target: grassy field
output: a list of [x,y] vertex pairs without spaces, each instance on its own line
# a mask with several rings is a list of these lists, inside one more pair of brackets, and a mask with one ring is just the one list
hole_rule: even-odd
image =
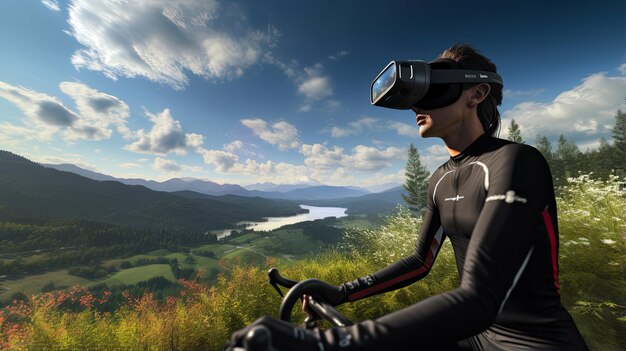
[[13,280],[6,280],[0,281],[0,286],[8,290],[0,294],[0,301],[5,302],[15,293],[21,291],[28,295],[33,294],[40,293],[42,288],[48,283],[53,282],[57,288],[69,287],[75,285],[89,286],[94,283],[87,279],[68,274],[68,270],[61,270],[38,275],[32,275],[21,279]]
[[169,265],[165,264],[152,264],[144,266],[129,268],[116,273],[109,278],[99,283],[106,283],[110,287],[115,285],[119,285],[123,284],[130,285],[156,277],[161,276],[171,281],[177,281],[173,274]]
[[[177,259],[181,268],[203,269],[209,277],[215,276],[220,270],[220,260],[239,260],[245,263],[256,263],[263,262],[270,257],[276,258],[283,262],[290,263],[319,251],[319,243],[304,235],[301,229],[278,229],[268,233],[250,233],[231,239],[228,243],[212,244],[193,247],[190,251],[210,251],[214,254],[214,258],[204,257],[196,254],[192,255],[195,261],[193,264],[185,263],[186,253],[172,253],[165,249],[156,250],[130,257],[105,260],[101,263],[105,268],[114,267],[119,271],[99,281],[94,281],[67,274],[67,269],[38,275],[33,275],[14,280],[0,280],[0,302],[5,302],[16,292],[21,291],[27,294],[39,293],[42,287],[51,282],[57,287],[69,287],[75,285],[89,286],[104,283],[110,286],[122,284],[133,284],[158,276],[162,276],[171,281],[176,280],[168,264],[152,264],[140,267],[134,267],[123,269],[119,266],[126,260],[134,266],[139,259],[154,259],[160,257],[171,259]],[[367,217],[359,216],[341,217],[340,228],[368,228],[372,226]],[[42,254],[37,253],[23,258],[27,260],[41,257]],[[16,257],[2,257],[3,260],[12,260]]]
[[338,226],[336,227],[343,228],[358,228],[371,229],[377,226],[365,215],[356,215],[354,216],[342,217]]

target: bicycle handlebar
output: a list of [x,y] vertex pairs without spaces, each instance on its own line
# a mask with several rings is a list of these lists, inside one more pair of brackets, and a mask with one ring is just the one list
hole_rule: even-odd
[[246,335],[244,339],[244,343],[243,347],[237,347],[226,349],[229,351],[271,351],[275,350],[271,346],[271,333],[265,326],[259,325],[250,329],[250,330]]
[[[314,296],[319,295],[323,288],[327,287],[327,284],[317,279],[308,279],[298,283],[292,287],[282,301],[279,311],[279,318],[284,321],[291,322],[291,313],[294,306],[297,301],[303,294]],[[322,299],[318,298],[309,300],[311,309],[321,317],[327,320],[336,326],[349,326],[354,324],[351,321],[337,311],[333,306]]]

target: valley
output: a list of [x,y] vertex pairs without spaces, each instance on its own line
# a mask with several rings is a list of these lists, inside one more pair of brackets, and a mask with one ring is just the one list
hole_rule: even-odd
[[[174,284],[180,276],[189,278],[199,270],[205,273],[205,280],[209,283],[215,279],[223,264],[229,261],[238,264],[256,264],[272,258],[288,264],[315,254],[338,242],[343,229],[355,227],[370,227],[376,223],[377,217],[359,215],[339,218],[328,218],[291,224],[269,231],[253,231],[248,229],[237,235],[226,237],[218,242],[194,245],[182,245],[176,248],[160,248],[136,254],[105,258],[43,272],[39,271],[7,273],[0,274],[0,304],[7,303],[21,293],[27,295],[39,293],[48,289],[66,289],[78,285],[89,288],[104,285],[108,288],[127,288],[160,277]],[[47,254],[54,255],[54,251],[36,250],[14,254],[0,254],[0,267],[6,267],[18,260],[27,265],[31,262],[35,268],[37,262],[41,262]],[[76,272],[79,268],[104,272],[102,276],[93,277],[77,276]],[[38,267],[42,270],[46,267]]]

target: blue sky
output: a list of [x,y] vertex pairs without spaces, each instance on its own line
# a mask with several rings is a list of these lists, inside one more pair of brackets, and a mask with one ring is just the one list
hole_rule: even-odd
[[194,177],[225,183],[249,184],[258,182],[291,183],[314,181],[334,185],[373,186],[384,183],[402,183],[407,147],[414,142],[431,172],[448,158],[440,139],[420,139],[412,112],[371,107],[367,93],[372,79],[391,59],[432,59],[444,49],[459,41],[471,44],[493,60],[505,82],[505,98],[500,110],[503,118],[502,138],[512,117],[521,125],[523,138],[532,145],[537,134],[547,135],[555,144],[560,133],[576,141],[582,150],[595,147],[601,137],[609,138],[617,109],[626,109],[625,4],[621,1],[480,1],[308,1],[179,1],[157,0],[105,1],[7,0],[0,4],[0,148],[46,163],[68,163],[115,176],[163,180],[175,177]]

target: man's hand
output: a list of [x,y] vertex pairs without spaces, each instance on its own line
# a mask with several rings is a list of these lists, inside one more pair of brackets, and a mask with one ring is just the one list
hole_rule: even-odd
[[318,331],[312,331],[304,329],[283,321],[270,317],[261,317],[249,326],[233,333],[229,347],[243,347],[245,338],[248,333],[253,327],[261,325],[265,327],[269,330],[273,349],[279,351],[289,351],[293,350],[304,351],[319,351],[325,349],[325,344]]

